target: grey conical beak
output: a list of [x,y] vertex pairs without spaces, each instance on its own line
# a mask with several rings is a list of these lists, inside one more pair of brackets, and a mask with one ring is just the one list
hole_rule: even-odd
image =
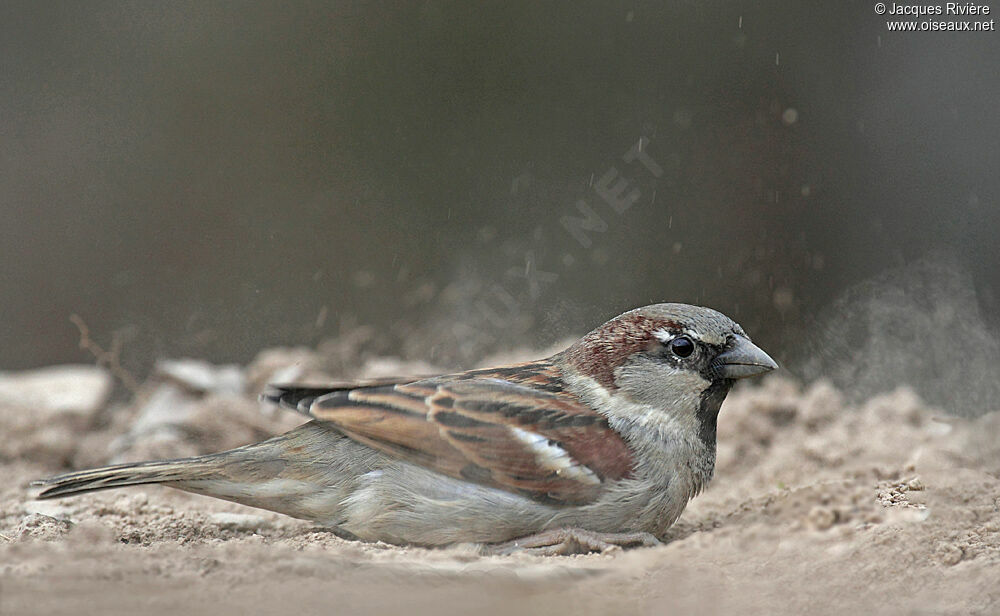
[[778,368],[777,363],[761,349],[742,336],[735,336],[728,349],[722,352],[713,362],[716,373],[720,378],[731,379],[737,379],[761,375]]

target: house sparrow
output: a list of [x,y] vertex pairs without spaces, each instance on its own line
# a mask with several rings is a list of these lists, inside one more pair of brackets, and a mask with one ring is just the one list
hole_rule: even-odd
[[183,459],[129,464],[70,473],[37,482],[42,500],[121,486],[157,483],[310,520],[361,540],[432,546],[471,542],[489,545],[492,552],[531,551],[544,554],[599,551],[616,546],[653,545],[713,476],[717,418],[722,402],[737,379],[767,373],[778,365],[750,341],[740,326],[715,310],[682,304],[656,304],[629,311],[605,323],[562,352],[543,360],[415,380],[393,380],[341,387],[272,386],[261,398],[301,412],[314,420],[273,439],[220,453]]

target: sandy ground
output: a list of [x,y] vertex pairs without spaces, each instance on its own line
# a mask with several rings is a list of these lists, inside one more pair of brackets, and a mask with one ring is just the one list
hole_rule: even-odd
[[[28,481],[70,468],[118,461],[210,451],[247,442],[290,427],[298,419],[260,408],[252,393],[285,362],[297,366],[294,376],[310,376],[315,357],[263,356],[228,387],[211,384],[202,389],[162,379],[141,396],[144,402],[100,408],[91,414],[60,411],[46,414],[8,401],[0,407],[0,614],[152,614],[327,613],[344,614],[659,613],[800,614],[889,613],[1000,614],[1000,412],[965,421],[927,407],[911,392],[901,389],[852,407],[827,383],[800,386],[777,377],[733,391],[722,410],[717,475],[709,490],[693,501],[661,547],[570,557],[482,557],[470,546],[433,551],[345,541],[310,524],[279,515],[159,487],[103,492],[60,501],[32,502],[24,489]],[[369,362],[361,372],[372,374],[401,368],[390,360]]]

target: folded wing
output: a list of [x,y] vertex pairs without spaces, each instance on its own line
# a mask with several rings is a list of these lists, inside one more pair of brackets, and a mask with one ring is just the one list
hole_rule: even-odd
[[[634,465],[630,450],[618,434],[609,427],[604,417],[553,385],[549,375],[524,368],[512,373],[510,368],[395,384],[335,390],[300,390],[303,396],[294,402],[298,410],[330,424],[347,435],[374,448],[447,475],[518,493],[540,501],[556,504],[583,504],[594,501],[607,482],[628,477]],[[285,402],[293,402],[294,396],[288,395]]]

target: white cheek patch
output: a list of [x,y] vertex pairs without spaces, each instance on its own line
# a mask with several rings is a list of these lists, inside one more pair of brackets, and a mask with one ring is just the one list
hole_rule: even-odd
[[543,467],[556,473],[557,475],[590,485],[597,485],[601,483],[599,477],[589,468],[576,462],[565,449],[551,442],[544,436],[512,426],[508,429],[515,438],[526,445],[533,453],[537,462]]
[[[674,379],[679,383],[684,383],[682,387],[666,389],[655,388],[647,390],[647,399],[634,399],[624,393],[613,394],[590,378],[578,375],[569,375],[567,380],[571,390],[575,392],[589,405],[608,417],[613,427],[620,431],[623,425],[636,424],[668,434],[696,435],[699,423],[695,415],[702,391],[712,384],[696,373],[672,368],[661,364],[654,369],[659,373],[652,378],[652,382]],[[616,376],[627,391],[629,385],[619,367]]]

